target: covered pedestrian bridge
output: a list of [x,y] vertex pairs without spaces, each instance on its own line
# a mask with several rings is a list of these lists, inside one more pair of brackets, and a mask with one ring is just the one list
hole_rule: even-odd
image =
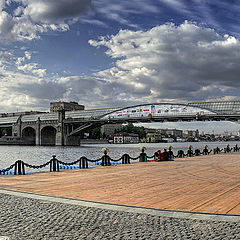
[[216,102],[196,102],[183,104],[173,103],[151,103],[125,107],[94,109],[74,111],[67,111],[61,110],[57,113],[46,113],[22,115],[15,114],[14,116],[10,117],[0,115],[0,133],[14,136],[22,139],[27,143],[35,145],[69,145],[74,144],[79,145],[80,133],[91,126],[99,126],[107,124],[124,123],[133,122],[131,123],[158,122],[172,122],[183,121],[187,122],[196,121],[225,121],[240,122],[240,101],[226,101]]
[[172,122],[183,121],[187,122],[196,121],[231,121],[238,122],[240,119],[240,101],[234,101],[232,102],[199,102],[183,104],[169,103],[155,103],[148,104],[138,105],[122,108],[114,108],[90,110],[86,110],[82,111],[66,113],[66,118],[64,121],[66,125],[73,123],[81,122],[80,126],[71,131],[68,132],[68,136],[74,135],[83,130],[95,124],[104,125],[104,124],[125,123],[130,122],[134,123],[147,122]]

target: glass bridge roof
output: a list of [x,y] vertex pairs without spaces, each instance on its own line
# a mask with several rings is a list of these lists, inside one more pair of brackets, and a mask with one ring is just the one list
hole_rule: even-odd
[[[240,114],[240,101],[213,101],[211,102],[195,102],[187,103],[186,106],[188,106],[197,107],[214,111],[215,113],[222,114]],[[65,113],[65,118],[68,119],[93,119],[118,110],[123,109],[119,107],[117,108],[118,107],[114,108],[111,108],[93,109],[77,111],[70,111]],[[27,122],[36,121],[39,117],[41,121],[47,120],[57,120],[58,118],[58,114],[56,113],[44,113],[40,114],[28,115],[23,115],[21,118],[22,122]],[[17,122],[18,117],[0,117],[0,125],[5,124],[12,124]],[[160,104],[162,103],[157,103]]]
[[210,102],[196,102],[188,103],[188,105],[197,107],[209,109],[214,111],[218,113],[236,114],[239,114],[240,112],[240,101],[214,101]]

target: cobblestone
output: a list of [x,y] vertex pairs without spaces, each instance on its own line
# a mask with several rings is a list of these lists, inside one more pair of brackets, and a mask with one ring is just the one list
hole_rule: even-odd
[[191,219],[183,219],[168,217],[157,216],[96,208],[90,207],[86,207],[34,199],[22,197],[18,197],[6,194],[0,194],[0,207],[1,211],[0,218],[0,237],[5,236],[12,240],[59,240],[98,239],[134,239],[148,239],[205,239],[240,239],[240,222],[210,221]]

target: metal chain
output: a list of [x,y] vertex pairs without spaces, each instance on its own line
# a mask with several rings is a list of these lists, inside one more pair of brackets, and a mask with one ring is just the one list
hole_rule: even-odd
[[92,160],[87,158],[86,157],[87,161],[92,162],[92,163],[97,162],[102,160],[102,156],[101,158],[94,160]]
[[154,158],[156,156],[154,155],[152,156],[145,156],[148,158]]
[[0,170],[0,174],[3,173],[7,172],[12,169],[15,165],[15,163],[13,164],[7,168],[5,169]]
[[[59,164],[66,165],[71,166],[69,165],[74,165],[80,162],[82,158],[83,160],[84,158],[87,162],[91,162],[94,163],[102,160],[103,157],[99,158],[95,160],[89,159],[85,157],[81,157],[81,158],[73,162],[67,163],[69,162],[64,162],[57,159],[55,159]],[[50,164],[53,159],[51,159],[51,160],[41,165],[33,165],[26,163],[22,161],[24,165],[25,166],[30,168],[37,169],[43,168]],[[16,163],[12,164],[12,165],[5,169],[0,170],[0,174],[3,174],[9,171],[14,168]],[[122,160],[124,155],[118,159],[112,159],[112,158],[108,156],[110,161],[117,162],[121,160]],[[140,158],[140,156],[133,158],[135,157],[130,157],[128,154],[129,159],[132,160],[136,160]],[[223,148],[218,151],[226,153],[227,152],[225,148]],[[151,156],[147,156],[146,154],[147,159],[154,158],[155,155]],[[180,157],[178,153],[177,155],[173,155],[174,158]],[[199,150],[199,154],[202,155],[204,154],[204,151],[200,152]],[[236,149],[233,148],[231,148],[230,151],[231,152]],[[207,153],[209,154],[214,150],[212,149]],[[187,156],[188,155],[183,152],[183,156]],[[193,153],[193,156],[196,156],[196,153]],[[239,149],[239,148],[237,149],[238,151]]]
[[132,160],[137,160],[141,157],[139,156],[135,158],[131,157],[129,158]]
[[58,163],[59,163],[63,165],[74,165],[78,163],[79,161],[80,163],[80,159],[77,160],[73,162],[71,162],[69,163],[58,160],[57,159]]
[[37,165],[33,165],[23,162],[23,164],[27,167],[35,169],[39,169],[45,167],[51,163],[51,160],[46,163],[41,165],[35,166]]
[[120,161],[121,159],[122,161],[123,156],[121,157],[120,158],[115,160],[110,157],[109,157],[111,161],[116,162]]

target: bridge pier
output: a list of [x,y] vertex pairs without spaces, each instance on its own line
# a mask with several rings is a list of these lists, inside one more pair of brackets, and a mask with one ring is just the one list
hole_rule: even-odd
[[56,146],[63,146],[65,145],[64,136],[65,133],[64,128],[65,111],[66,110],[60,109],[58,112],[58,123],[56,137]]
[[37,146],[40,146],[41,144],[41,127],[40,129],[41,121],[39,117],[38,118],[36,124],[36,141],[35,141]]

